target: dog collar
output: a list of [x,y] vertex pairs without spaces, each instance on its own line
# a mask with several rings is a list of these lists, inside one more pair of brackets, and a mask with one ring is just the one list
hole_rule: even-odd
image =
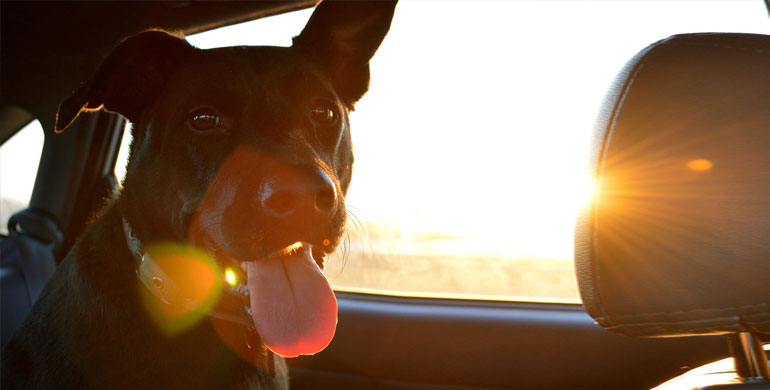
[[[197,306],[187,297],[183,297],[175,286],[173,279],[167,275],[148,253],[142,251],[142,245],[131,229],[127,221],[123,219],[122,224],[128,248],[138,263],[136,273],[140,281],[150,293],[164,303],[169,305],[182,302],[192,310],[198,310]],[[242,316],[217,310],[210,310],[207,314],[212,317],[246,327],[243,342],[247,350],[251,350],[255,355],[259,353],[259,349],[253,348],[254,340],[258,340],[258,336],[254,327],[253,321]],[[268,371],[275,378],[275,363],[276,355],[269,349],[265,347],[264,351]]]
[[[191,310],[199,310],[199,305],[196,304],[191,297],[184,296],[176,286],[175,282],[155,261],[149,253],[143,251],[141,242],[135,235],[127,221],[123,219],[122,224],[128,248],[137,262],[136,273],[139,280],[151,294],[164,303],[170,305],[181,304]],[[253,327],[253,322],[246,316],[214,309],[206,313],[210,316],[223,320],[240,324],[249,327]]]
[[157,298],[166,304],[175,304],[181,301],[179,292],[175,285],[173,280],[162,270],[148,253],[142,251],[142,247],[141,243],[136,237],[127,221],[123,218],[123,229],[125,234],[128,247],[137,262],[136,274],[143,285],[149,291]]

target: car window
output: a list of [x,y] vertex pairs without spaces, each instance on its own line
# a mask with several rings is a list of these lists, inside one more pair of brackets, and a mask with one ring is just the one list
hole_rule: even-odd
[[9,219],[12,215],[28,206],[34,185],[35,175],[39,162],[44,139],[44,134],[39,121],[34,120],[20,130],[0,146],[0,234],[8,234],[7,224]]
[[[347,201],[350,216],[345,244],[327,263],[326,275],[337,290],[404,295],[539,301],[580,302],[573,267],[573,230],[576,211],[592,198],[593,182],[584,169],[594,120],[605,91],[623,64],[644,46],[674,34],[694,32],[770,32],[763,1],[403,1],[398,5],[390,33],[371,63],[372,86],[351,115],[356,162]],[[240,45],[291,45],[289,37],[298,34],[312,11],[304,10],[198,34],[187,38],[200,48]]]

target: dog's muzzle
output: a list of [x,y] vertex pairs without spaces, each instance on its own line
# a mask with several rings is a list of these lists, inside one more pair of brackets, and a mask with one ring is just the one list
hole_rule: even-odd
[[[240,263],[246,274],[246,286],[240,286],[236,283],[229,283],[227,269],[222,277],[213,258],[197,249],[178,245],[174,251],[168,251],[165,246],[142,249],[142,244],[134,235],[128,223],[124,219],[123,227],[129,249],[137,260],[136,275],[147,290],[170,311],[183,307],[190,313],[196,313],[233,323],[246,328],[246,345],[251,345],[249,334],[258,335],[258,339],[272,352],[285,357],[314,354],[324,349],[333,339],[337,322],[337,305],[335,296],[312,253],[312,244],[298,243],[260,258]],[[237,299],[219,299],[219,286],[224,284]],[[196,258],[210,259],[212,271]],[[173,274],[166,273],[163,269],[172,269]]]

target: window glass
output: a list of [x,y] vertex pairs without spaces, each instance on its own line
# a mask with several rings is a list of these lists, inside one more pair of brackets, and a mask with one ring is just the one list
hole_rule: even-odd
[[44,133],[39,122],[35,119],[19,131],[0,146],[0,234],[8,234],[7,225],[9,219],[12,215],[28,206],[31,196],[44,140]]
[[[347,197],[350,216],[346,244],[327,263],[327,275],[337,290],[407,295],[573,302],[579,301],[573,266],[573,233],[575,212],[592,196],[593,182],[583,171],[594,119],[609,84],[626,61],[650,43],[677,33],[725,31],[770,33],[763,1],[403,1],[398,5],[390,33],[372,61],[370,92],[359,102],[351,118],[356,156],[353,182]],[[269,44],[287,46],[301,30],[313,10],[304,10],[191,36],[189,40],[198,47]]]

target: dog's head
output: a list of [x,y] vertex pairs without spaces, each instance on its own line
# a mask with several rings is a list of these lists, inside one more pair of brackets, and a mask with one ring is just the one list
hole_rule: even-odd
[[391,2],[325,2],[320,4],[292,47],[230,47],[207,50],[195,49],[183,39],[160,30],[147,31],[124,40],[106,59],[93,78],[60,105],[55,130],[62,131],[83,111],[104,109],[122,114],[133,123],[133,139],[123,192],[119,201],[122,216],[142,244],[171,241],[189,244],[210,253],[222,267],[246,270],[252,318],[264,343],[279,354],[289,356],[318,352],[330,342],[336,324],[336,300],[320,270],[324,255],[333,251],[340,242],[346,218],[344,198],[351,179],[353,159],[348,113],[369,87],[369,62],[389,28],[395,4]]

